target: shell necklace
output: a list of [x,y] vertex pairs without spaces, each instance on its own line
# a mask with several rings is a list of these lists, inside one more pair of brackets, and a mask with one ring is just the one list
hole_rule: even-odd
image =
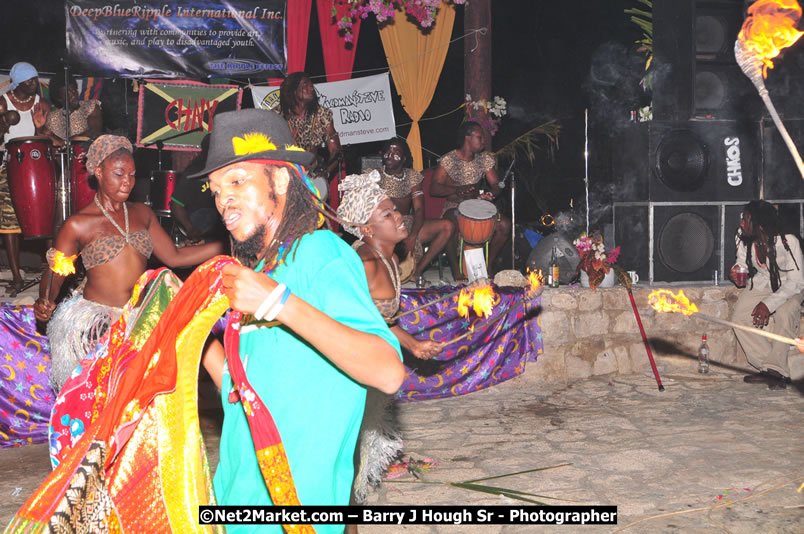
[[123,202],[123,206],[125,226],[125,232],[111,216],[102,205],[99,201],[96,193],[94,199],[95,203],[102,213],[123,236],[125,240],[126,244],[130,244],[129,239],[129,218],[126,204],[127,203]]
[[390,263],[379,249],[369,244],[369,245],[378,255],[381,260],[384,264],[390,276],[395,293],[395,298],[397,301],[400,297],[401,289],[401,282],[399,270],[397,263],[393,259]]
[[25,104],[29,102],[34,99],[35,95],[35,94],[31,95],[27,98],[26,99],[22,99],[15,94],[14,92],[10,92],[9,94],[14,97],[15,100],[20,104]]

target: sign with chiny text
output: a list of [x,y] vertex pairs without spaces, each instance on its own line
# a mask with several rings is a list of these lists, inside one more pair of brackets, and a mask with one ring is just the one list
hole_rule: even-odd
[[[339,136],[342,145],[388,140],[396,135],[389,78],[386,72],[383,74],[341,81],[314,84],[319,100],[319,105],[332,109],[334,126]],[[279,87],[251,87],[255,107],[266,109],[275,109],[279,104]]]
[[173,79],[180,78],[207,79],[213,77],[266,77],[283,76],[286,71],[285,36],[286,0],[228,0],[224,2],[207,0],[66,0],[66,40],[71,66],[80,74],[93,76]]
[[242,92],[237,85],[211,85],[190,81],[170,81],[146,80],[146,84],[140,90],[137,135],[137,147],[156,147],[160,140],[166,149],[179,150],[200,150],[203,137],[213,129],[215,115],[221,112],[241,109]]

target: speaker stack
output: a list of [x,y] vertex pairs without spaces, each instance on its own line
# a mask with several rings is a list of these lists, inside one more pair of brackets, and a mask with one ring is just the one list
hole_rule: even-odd
[[[654,120],[632,124],[615,134],[612,168],[615,186],[614,211],[615,243],[621,247],[620,265],[638,272],[641,279],[656,282],[712,281],[716,270],[721,278],[735,259],[734,233],[739,224],[743,204],[758,198],[787,202],[800,219],[804,187],[789,152],[770,121],[760,119],[763,106],[756,90],[734,60],[733,47],[744,18],[744,1],[653,0],[655,82],[652,97]],[[804,122],[791,121],[794,139],[804,140]]]

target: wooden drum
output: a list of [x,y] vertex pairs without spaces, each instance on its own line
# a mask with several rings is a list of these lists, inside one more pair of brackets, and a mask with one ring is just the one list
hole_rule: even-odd
[[29,238],[51,237],[54,225],[56,188],[54,163],[51,155],[52,141],[47,137],[20,137],[5,143],[9,158],[7,170],[9,187],[13,205],[24,237]]
[[481,245],[489,241],[491,238],[497,218],[497,208],[493,203],[485,200],[477,199],[464,200],[459,204],[458,209],[457,223],[459,232],[465,242],[474,245]]

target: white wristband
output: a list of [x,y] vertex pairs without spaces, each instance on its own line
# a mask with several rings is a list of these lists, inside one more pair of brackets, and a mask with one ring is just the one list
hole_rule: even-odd
[[268,321],[272,321],[277,318],[278,315],[284,307],[291,293],[290,288],[286,288],[281,297],[279,301],[274,304],[271,308],[269,312],[265,315],[264,319]]
[[286,287],[286,285],[279,283],[260,305],[253,316],[258,320],[262,320],[269,310],[280,298]]

